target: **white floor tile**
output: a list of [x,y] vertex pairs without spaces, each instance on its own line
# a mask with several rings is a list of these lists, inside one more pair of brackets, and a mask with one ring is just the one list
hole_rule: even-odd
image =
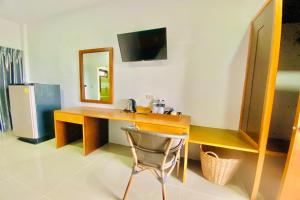
[[38,194],[35,193],[31,190],[25,187],[21,184],[11,179],[8,180],[3,182],[0,182],[0,199],[3,200],[20,200],[18,199],[27,200],[37,200],[40,198]]
[[[10,134],[0,134],[0,200],[17,200],[21,199],[40,200],[109,200],[122,199],[128,181],[131,173],[132,161],[131,154],[129,148],[123,146],[110,144],[100,148],[87,156],[82,156],[82,141],[78,141],[59,149],[55,149],[55,140],[50,140],[37,145],[28,144],[20,141]],[[232,184],[225,186],[219,186],[205,180],[200,174],[200,166],[196,163],[192,162],[189,166],[187,183],[183,184],[176,176],[172,175],[168,180],[166,186],[168,200],[200,200],[204,199],[215,200],[225,199],[236,200],[243,200],[249,198],[243,189]],[[161,184],[152,173],[146,171],[139,174],[135,177],[128,195],[128,200],[151,200],[162,199],[161,188]]]

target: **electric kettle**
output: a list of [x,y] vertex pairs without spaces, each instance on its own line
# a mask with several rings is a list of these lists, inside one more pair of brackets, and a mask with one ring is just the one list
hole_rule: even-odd
[[128,102],[126,109],[123,111],[128,112],[135,113],[136,111],[136,101],[133,99],[128,99],[128,100],[127,104]]

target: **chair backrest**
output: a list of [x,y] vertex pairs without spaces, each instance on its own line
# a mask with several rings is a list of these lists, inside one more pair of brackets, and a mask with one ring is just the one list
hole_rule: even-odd
[[170,143],[172,144],[169,148],[171,153],[172,152],[177,151],[182,145],[187,137],[187,134],[178,134],[160,133],[147,131],[139,130],[138,128],[134,127],[125,127],[127,128],[122,128],[128,135],[128,136],[132,142],[132,145],[136,148],[140,150],[152,152],[163,153],[166,151]]

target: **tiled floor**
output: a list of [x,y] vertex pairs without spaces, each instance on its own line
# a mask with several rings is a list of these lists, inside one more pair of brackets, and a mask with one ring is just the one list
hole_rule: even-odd
[[[128,148],[123,146],[110,144],[99,149],[86,157],[82,156],[82,145],[80,141],[66,146],[59,149],[55,148],[54,139],[37,145],[28,144],[20,141],[10,134],[0,134],[0,199],[5,200],[112,200],[121,199],[131,172],[131,166],[132,162],[130,153]],[[188,179],[186,184],[182,184],[176,177],[169,177],[167,185],[167,195],[169,200],[208,200],[233,200],[248,199],[248,195],[241,188],[231,184],[224,186],[219,186],[208,182],[199,175],[199,163],[191,162],[188,174]],[[159,182],[149,172],[144,172],[135,178],[127,200],[145,200],[150,199],[152,200],[161,199],[161,191]]]

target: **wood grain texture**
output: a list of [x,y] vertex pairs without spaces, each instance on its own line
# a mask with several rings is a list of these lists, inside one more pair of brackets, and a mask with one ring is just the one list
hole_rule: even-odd
[[184,158],[183,171],[183,175],[182,179],[183,183],[185,183],[187,179],[187,174],[188,162],[188,158],[189,144],[188,140],[187,140],[184,145]]
[[[100,48],[92,49],[80,50],[79,53],[79,58],[80,86],[80,98],[81,102],[97,103],[106,104],[111,104],[113,103],[114,95],[114,82],[113,77],[114,79],[113,72],[113,49],[112,47],[109,47],[105,48]],[[95,53],[98,52],[109,52],[109,81],[110,79],[109,85],[110,83],[109,92],[110,96],[109,100],[106,100],[104,101],[100,99],[100,100],[87,99],[85,98],[84,79],[84,72],[83,59],[83,55],[87,53]]]
[[153,114],[151,113],[147,114],[131,113],[127,113],[120,109],[97,108],[91,107],[75,107],[73,108],[69,108],[55,111],[55,115],[61,113],[77,115],[81,116],[99,118],[104,119],[119,120],[124,121],[144,123],[158,125],[162,125],[180,128],[188,128],[190,125],[190,116],[185,115],[177,116],[157,114]]
[[294,123],[292,136],[289,150],[285,167],[281,183],[281,187],[279,197],[278,199],[283,200],[287,199],[292,200],[296,200],[300,198],[300,165],[300,95],[299,93],[298,103]]
[[95,150],[101,146],[102,146],[108,143],[108,120],[106,119],[102,119],[87,117],[85,117],[84,120],[83,131],[84,129],[83,139],[83,143],[84,155],[87,155]]
[[[265,156],[270,124],[272,112],[276,82],[277,71],[278,67],[280,48],[281,37],[282,19],[282,0],[272,0],[270,4],[268,4],[258,16],[259,17],[264,11],[266,9],[270,6],[272,6],[273,12],[273,19],[272,23],[273,29],[272,37],[270,54],[269,63],[269,70],[268,74],[267,79],[266,91],[264,99],[263,113],[261,123],[259,143],[259,153],[256,171],[253,187],[251,195],[251,200],[256,200],[259,188],[262,173]],[[257,20],[258,18],[254,19]]]
[[174,134],[180,134],[187,133],[188,135],[188,130],[187,128],[183,128],[170,126],[156,124],[146,123],[142,123],[139,122],[135,123],[135,125],[142,130],[145,130],[157,132],[164,133],[169,134],[167,133]]
[[201,144],[229,149],[237,150],[242,151],[256,153],[258,152],[258,149],[254,146],[248,141],[242,137],[239,131],[230,130],[213,128],[197,126],[191,126],[190,131],[189,143]]
[[64,146],[68,144],[81,138],[83,134],[82,125],[78,124],[72,124],[67,122],[59,121],[55,121],[55,133],[56,147],[59,148]]
[[67,139],[66,127],[64,126],[64,122],[55,120],[55,133],[56,147],[59,148],[67,144],[68,144]]
[[60,121],[72,123],[77,124],[83,124],[84,120],[84,117],[80,115],[66,113],[60,112],[55,111],[54,113],[55,121]]
[[[244,86],[244,90],[239,129],[245,139],[246,139],[254,146],[258,147],[258,158],[251,196],[251,200],[256,200],[261,178],[264,161],[265,157],[273,104],[277,71],[278,67],[279,54],[281,37],[282,15],[282,0],[268,0],[253,19],[250,25],[250,39],[249,43],[247,69]],[[263,72],[258,71],[263,69]]]
[[239,131],[242,137],[246,140],[253,146],[257,149],[258,149],[258,143],[253,140],[248,134],[241,130]]

